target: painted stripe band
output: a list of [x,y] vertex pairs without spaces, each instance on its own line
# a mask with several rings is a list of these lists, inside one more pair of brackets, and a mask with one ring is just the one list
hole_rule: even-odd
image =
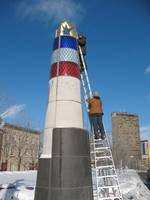
[[[60,63],[56,63],[52,64],[51,68],[51,72],[50,77],[51,78],[58,76],[72,76],[77,78],[80,79],[80,71],[79,67],[76,63],[68,62],[58,62]],[[57,66],[59,67],[59,71],[58,73]]]
[[60,48],[56,50],[52,53],[52,57],[51,64],[55,64],[53,63],[64,61],[73,62],[77,64],[79,64],[79,58],[78,51],[75,50],[70,48]]
[[55,38],[53,48],[53,50],[55,50],[59,48],[72,48],[70,49],[78,50],[78,43],[76,39],[70,36],[61,36],[60,39],[60,47],[59,46],[59,37]]

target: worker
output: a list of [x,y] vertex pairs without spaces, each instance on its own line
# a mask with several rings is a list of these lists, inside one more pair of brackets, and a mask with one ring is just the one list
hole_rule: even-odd
[[95,137],[95,139],[105,139],[105,133],[102,119],[103,117],[102,102],[98,92],[96,91],[95,91],[92,99],[87,100],[88,104],[89,111],[89,115],[92,129],[93,129]]
[[81,48],[81,50],[84,57],[86,54],[86,38],[81,32],[78,37],[78,43]]
[[[86,61],[85,62],[86,50],[86,37],[81,33],[80,35],[79,33],[78,39],[78,43],[81,49],[82,54],[84,58],[84,63],[86,68],[87,68]],[[80,70],[81,74],[83,70],[84,72],[83,60],[82,62],[81,54],[79,53],[80,66]]]

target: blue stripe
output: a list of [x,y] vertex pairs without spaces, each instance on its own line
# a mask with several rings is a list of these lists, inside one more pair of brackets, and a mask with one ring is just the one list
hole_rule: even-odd
[[[60,39],[60,48],[70,48],[76,50],[78,49],[78,44],[76,39],[70,36],[61,36]],[[57,38],[59,37],[55,38],[54,43],[53,50],[58,49],[59,43],[59,38]]]

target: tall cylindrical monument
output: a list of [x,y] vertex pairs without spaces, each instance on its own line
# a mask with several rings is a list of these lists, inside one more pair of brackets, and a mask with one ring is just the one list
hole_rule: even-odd
[[78,35],[74,26],[67,22],[63,22],[56,31],[51,62],[50,78],[49,83],[48,103],[47,107],[46,120],[44,134],[44,143],[42,156],[39,160],[39,165],[37,177],[37,181],[35,195],[35,200],[93,200],[92,189],[92,179],[90,161],[90,155],[89,136],[87,131],[83,129],[82,105],[80,83],[80,68],[78,48]]

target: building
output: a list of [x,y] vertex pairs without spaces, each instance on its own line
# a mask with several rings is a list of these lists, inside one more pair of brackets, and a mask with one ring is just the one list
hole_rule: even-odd
[[1,129],[0,127],[0,170],[4,171],[9,170],[7,171],[12,171],[16,170],[16,171],[33,169],[37,168],[38,156],[39,152],[40,140],[40,132],[26,128],[21,127],[9,124],[5,124]]
[[140,139],[139,120],[138,115],[136,114],[124,112],[113,112],[112,115],[112,138],[113,152],[114,160],[116,167],[124,167],[128,166],[130,168],[134,168],[134,169],[138,168],[139,164],[140,162],[141,164],[141,156]]
[[141,146],[142,160],[143,168],[144,166],[146,170],[149,169],[150,169],[150,141],[148,140],[142,140],[141,142],[140,140]]

